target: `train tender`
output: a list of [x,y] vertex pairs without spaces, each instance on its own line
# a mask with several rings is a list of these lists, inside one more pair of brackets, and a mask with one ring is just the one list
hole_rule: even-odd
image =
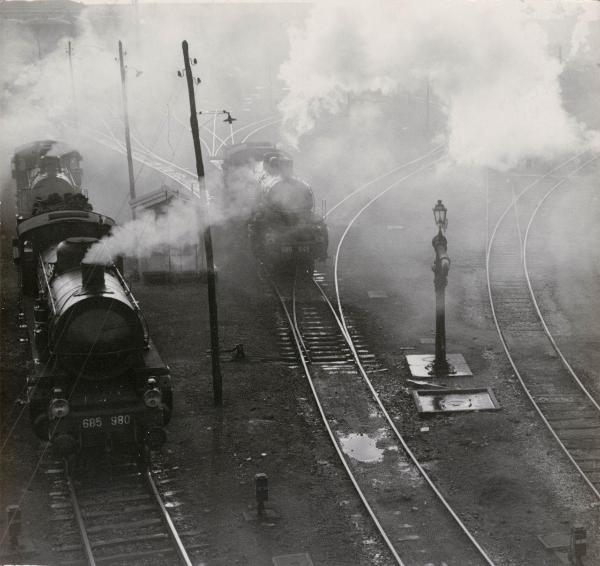
[[327,259],[328,235],[327,227],[321,215],[316,212],[313,191],[307,183],[294,176],[292,159],[288,154],[267,143],[257,142],[240,144],[228,147],[223,166],[226,189],[235,196],[232,200],[234,207],[242,201],[239,195],[245,193],[249,202],[248,234],[253,254],[272,272],[288,271],[293,269],[312,274],[315,261]]
[[62,454],[74,454],[82,448],[94,446],[113,447],[124,443],[152,449],[162,445],[166,438],[164,427],[169,421],[172,409],[172,393],[169,369],[162,361],[150,339],[147,326],[138,305],[119,269],[120,261],[106,264],[89,262],[85,258],[89,248],[109,233],[114,224],[113,220],[94,211],[74,185],[61,196],[52,192],[46,199],[36,197],[29,217],[19,216],[13,247],[14,259],[19,268],[23,301],[23,312],[30,330],[34,368],[28,379],[28,399],[32,424],[37,436],[54,444]]

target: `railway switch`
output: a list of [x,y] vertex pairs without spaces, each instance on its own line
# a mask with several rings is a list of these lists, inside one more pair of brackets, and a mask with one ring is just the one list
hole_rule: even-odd
[[255,476],[255,485],[257,505],[257,511],[260,516],[265,515],[265,502],[268,501],[268,476],[264,473],[257,473]]
[[6,507],[8,527],[9,542],[11,550],[16,550],[19,546],[19,539],[21,532],[22,525],[21,520],[21,511],[19,505],[10,505]]

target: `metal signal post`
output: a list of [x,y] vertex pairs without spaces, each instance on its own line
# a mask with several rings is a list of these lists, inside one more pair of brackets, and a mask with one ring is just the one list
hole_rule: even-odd
[[[124,122],[125,126],[125,138],[128,167],[130,194],[130,199],[134,200],[136,196],[135,189],[135,181],[131,145],[127,95],[126,80],[126,70],[124,62],[124,56],[122,43],[119,39],[118,45],[119,47],[119,57],[122,93]],[[135,219],[135,209],[132,207],[132,214]]]
[[199,185],[206,198],[206,208],[207,220],[203,235],[207,267],[207,280],[211,342],[211,355],[214,399],[215,405],[222,406],[222,378],[220,366],[220,359],[216,291],[216,282],[210,221],[208,203],[208,195],[204,179],[204,168],[201,150],[199,131],[194,89],[194,80],[192,74],[187,41],[183,40],[182,45],[186,78],[187,82],[190,106],[190,123],[193,139]]

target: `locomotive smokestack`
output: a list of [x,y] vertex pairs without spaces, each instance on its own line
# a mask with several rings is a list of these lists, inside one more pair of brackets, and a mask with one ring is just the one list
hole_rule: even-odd
[[105,288],[105,265],[97,263],[87,263],[81,262],[82,286],[83,289],[89,291],[98,291]]

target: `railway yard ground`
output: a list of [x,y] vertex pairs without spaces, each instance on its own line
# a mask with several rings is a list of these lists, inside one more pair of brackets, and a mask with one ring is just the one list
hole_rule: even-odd
[[[277,302],[242,247],[219,266],[219,306],[224,382],[224,408],[213,407],[205,286],[194,281],[175,284],[134,284],[134,291],[146,314],[156,346],[171,367],[175,388],[175,410],[165,451],[165,467],[172,470],[174,495],[172,512],[200,535],[199,564],[267,565],[276,556],[308,553],[315,565],[390,564],[394,562],[356,497],[322,425],[303,374],[282,349],[278,328]],[[433,311],[420,308],[432,293],[428,238],[424,230],[385,212],[402,206],[407,218],[419,214],[413,191],[433,202],[438,193],[420,182],[411,188],[389,194],[352,228],[338,266],[345,313],[378,363],[370,378],[408,444],[472,534],[498,565],[562,564],[558,556],[545,548],[537,537],[554,533],[568,534],[575,523],[587,527],[589,565],[598,558],[598,504],[532,409],[503,353],[491,320],[485,279],[486,201],[478,186],[466,196],[462,220],[452,217],[450,255],[453,261],[448,292],[448,352],[462,352],[475,376],[447,379],[442,385],[493,387],[501,411],[419,417],[409,391],[414,388],[403,355],[432,351]],[[12,428],[21,405],[26,345],[20,343],[15,321],[16,275],[6,260],[8,236],[3,231],[3,360],[3,422],[2,504],[22,503],[24,538],[34,544],[38,563],[61,563],[48,492],[53,462],[34,438],[26,415]],[[595,283],[578,274],[599,269],[590,237],[589,247],[568,255],[571,270],[556,269],[565,259],[564,241],[582,241],[579,233],[597,230],[590,222],[570,222],[564,217],[564,231],[531,243],[548,251],[548,262],[535,266],[545,310],[556,314],[549,319],[589,382],[595,382],[593,345],[598,340]],[[567,187],[547,201],[539,223],[552,222],[555,215],[571,214],[579,219],[594,197],[589,181],[596,169],[590,168],[576,189]],[[254,475],[265,472],[269,479],[269,506],[278,516],[262,521],[255,520]],[[506,178],[490,178],[490,189],[498,189],[488,211],[491,219],[507,201]],[[232,248],[231,231],[218,230],[215,251]],[[556,277],[568,279],[574,293],[559,293]],[[243,344],[246,358],[236,361],[231,351],[236,344]],[[342,211],[338,220],[330,219],[332,234],[345,225]],[[415,521],[422,511],[420,500],[409,502]],[[331,268],[325,265],[324,279],[332,281]],[[369,222],[368,214],[377,215],[378,223]],[[351,400],[346,409],[350,420],[353,410]],[[378,451],[376,442],[362,449]],[[4,368],[13,367],[8,380]]]
[[[449,16],[447,2],[397,13],[391,1],[370,12],[354,2],[340,18],[338,3],[190,3],[185,6],[134,2],[133,6],[95,6],[67,29],[1,19],[11,36],[3,43],[2,60],[13,66],[0,99],[0,110],[10,110],[0,177],[0,564],[70,564],[236,566],[597,566],[600,562],[600,223],[598,219],[598,63],[600,12],[569,10],[534,15],[526,1],[488,13],[497,3],[469,3]],[[23,142],[57,134],[83,154],[83,186],[95,211],[117,221],[122,254],[143,250],[148,265],[193,271],[205,262],[192,252],[210,207],[216,266],[223,406],[214,406],[206,275],[146,281],[132,268],[143,264],[127,256],[124,275],[149,327],[149,336],[172,376],[174,406],[164,446],[146,461],[120,452],[90,453],[70,467],[34,435],[25,386],[32,365],[29,329],[19,315],[19,274],[12,262],[16,188],[7,168],[11,153]],[[438,226],[447,239],[450,265],[445,293],[447,353],[462,354],[473,375],[413,377],[406,356],[435,353],[436,322],[432,239],[438,232],[430,210],[440,198],[448,208],[448,224]],[[116,379],[87,383],[100,400],[84,398],[85,411],[122,411],[118,380],[126,381],[136,403],[162,420],[164,394],[156,389],[157,362],[131,380],[129,365]],[[316,263],[314,276],[273,273],[250,252],[268,248],[281,256],[303,248],[302,266],[311,265],[315,251],[289,227],[299,220],[319,247],[325,223],[329,232],[328,259]],[[180,49],[184,34],[189,40],[198,109],[207,195],[195,172]],[[315,198],[314,207],[291,213],[277,233],[266,186],[286,185],[290,170],[301,179],[291,195]],[[493,392],[494,410],[468,411],[472,398],[438,400],[439,395],[473,389]],[[234,141],[269,148],[249,167],[226,157]],[[129,77],[119,85],[114,59],[123,36]],[[574,531],[585,534],[585,555],[577,562],[567,549]],[[441,411],[420,415],[414,398],[424,390]],[[126,415],[132,430],[160,433],[160,426]],[[265,513],[257,509],[257,480],[269,481]],[[122,131],[129,132],[132,169],[127,170]],[[151,212],[130,224],[132,202]],[[415,23],[397,45],[398,21]],[[131,127],[120,118],[128,91]],[[7,507],[19,505],[21,522],[8,519]],[[38,259],[55,276],[51,252]],[[41,415],[61,392],[49,389]],[[5,2],[0,12],[24,9],[20,2]],[[71,410],[75,431],[87,421]],[[179,536],[190,557],[177,558]],[[9,551],[12,535],[19,539],[19,552]],[[124,302],[136,312],[135,302],[126,292]],[[92,291],[112,294],[103,284]]]

